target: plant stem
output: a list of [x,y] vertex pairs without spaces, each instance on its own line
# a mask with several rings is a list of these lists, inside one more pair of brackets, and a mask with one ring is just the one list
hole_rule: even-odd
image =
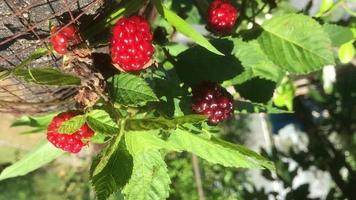
[[199,196],[199,200],[205,200],[205,197],[203,188],[201,179],[201,175],[199,167],[199,161],[196,155],[192,154],[192,163],[194,174],[196,184],[197,188],[197,191]]

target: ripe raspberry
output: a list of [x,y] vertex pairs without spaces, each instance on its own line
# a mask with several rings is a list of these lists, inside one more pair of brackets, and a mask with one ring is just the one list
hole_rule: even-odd
[[121,18],[112,29],[111,47],[111,51],[112,63],[117,64],[116,67],[123,71],[136,71],[141,70],[148,67],[149,63],[154,52],[154,48],[152,44],[152,39],[153,37],[148,22],[143,18],[139,16],[134,16],[127,18]]
[[47,139],[56,147],[72,153],[78,153],[82,148],[84,146],[88,143],[87,141],[83,141],[83,139],[88,139],[95,134],[94,133],[89,127],[86,122],[78,131],[77,131],[71,134],[62,134],[58,132],[58,130],[62,123],[72,118],[77,115],[79,114],[75,112],[64,112],[54,117],[47,130]]
[[192,103],[192,109],[193,113],[207,115],[208,117],[208,122],[213,125],[215,125],[222,121],[227,119],[231,117],[233,112],[233,103],[232,96],[223,88],[219,85],[215,83],[209,82],[203,82],[193,89],[192,94],[193,92]]
[[208,12],[208,29],[209,29],[213,32],[220,34],[227,34],[231,32],[236,22],[238,16],[238,12],[236,8],[228,1],[230,0],[215,0],[209,5]]
[[[78,44],[81,42],[78,32],[77,28],[73,25],[70,25],[62,29],[62,26],[56,26],[52,28],[51,33],[51,38],[50,40],[52,44],[55,51],[60,54],[65,54],[70,46]],[[61,30],[58,32],[56,31]]]

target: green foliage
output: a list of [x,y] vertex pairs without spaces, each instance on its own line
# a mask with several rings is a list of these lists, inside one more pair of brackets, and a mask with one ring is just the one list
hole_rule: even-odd
[[244,114],[251,113],[266,113],[275,114],[286,113],[289,111],[279,109],[270,105],[266,104],[268,105],[258,103],[254,103],[245,101],[235,101],[235,105],[236,109],[235,108],[235,113],[246,113]]
[[80,85],[81,81],[78,77],[68,74],[66,74],[56,69],[52,68],[16,68],[11,71],[11,72],[15,77],[27,82],[36,84],[40,85],[59,86],[73,86]]
[[317,22],[308,16],[297,14],[287,14],[289,15],[277,16],[264,22],[262,26],[264,31],[258,39],[258,41],[262,49],[272,61],[286,71],[298,74],[304,74],[321,69],[325,65],[335,64],[331,46],[331,42],[328,36]]
[[207,117],[206,116],[198,115],[185,115],[187,116],[177,117],[173,119],[168,119],[160,117],[161,118],[155,118],[135,119],[131,119],[127,120],[125,128],[127,130],[131,130],[135,131],[144,130],[165,129],[173,129],[177,128],[178,125],[189,123],[193,124],[202,122],[206,121]]
[[41,116],[24,116],[17,119],[11,124],[11,127],[15,127],[26,126],[33,128],[33,129],[29,131],[24,131],[20,133],[22,134],[26,134],[35,133],[47,130],[47,128],[52,119],[58,114],[56,113],[52,114],[49,114]]
[[355,48],[353,44],[355,42],[353,41],[346,43],[340,46],[339,53],[338,52],[339,58],[341,63],[347,63],[351,61],[354,58],[355,54]]
[[132,155],[134,158],[133,174],[129,182],[125,187],[123,191],[125,195],[125,199],[130,200],[147,200],[166,199],[169,195],[169,189],[170,179],[168,173],[166,164],[163,159],[159,151],[151,150]]
[[[168,156],[183,157],[189,152],[202,158],[216,168],[231,167],[275,170],[274,163],[245,147],[219,139],[219,129],[208,125],[206,116],[191,114],[191,88],[202,81],[212,81],[220,83],[234,96],[235,114],[248,113],[286,113],[287,111],[274,107],[272,104],[292,110],[295,90],[292,80],[299,75],[316,71],[327,65],[335,65],[333,48],[339,47],[339,60],[343,63],[348,63],[353,59],[355,52],[353,44],[355,38],[349,28],[327,23],[321,26],[317,20],[303,14],[290,14],[290,10],[272,11],[281,2],[272,0],[254,1],[241,1],[240,8],[240,16],[234,33],[230,37],[205,36],[193,27],[192,24],[206,23],[201,15],[205,15],[209,1],[166,1],[156,0],[146,5],[143,0],[136,1],[118,1],[113,4],[115,9],[103,12],[108,14],[84,33],[89,39],[109,29],[120,17],[131,15],[138,12],[152,20],[156,53],[154,66],[140,72],[111,74],[104,92],[97,95],[104,97],[92,107],[83,109],[83,114],[64,122],[59,129],[59,133],[74,133],[86,122],[95,133],[90,142],[104,144],[103,149],[93,161],[90,172],[92,185],[99,200],[114,198],[138,200],[168,199],[171,182],[164,157]],[[11,74],[24,81],[42,86],[82,86],[93,89],[83,83],[79,77],[64,73],[54,68],[28,68],[29,63],[47,54],[48,49],[38,49],[13,70],[2,69],[1,80]],[[52,144],[46,143],[38,147],[26,157],[0,173],[0,180],[26,174],[51,161],[63,153],[53,148]],[[27,125],[39,130],[45,130],[53,115],[40,118],[30,117],[19,119],[13,126]],[[316,16],[323,16],[332,11],[336,4],[329,0],[325,0]],[[222,197],[212,195],[210,199],[237,199],[240,195],[230,191]],[[188,44],[180,44],[175,38],[176,31],[188,37]],[[227,172],[222,175],[227,180],[234,180],[235,174]],[[197,195],[190,195],[190,199],[197,199]],[[305,191],[305,185],[296,190]],[[268,14],[273,14],[272,19],[267,19]],[[257,24],[257,19],[264,22]]]
[[98,167],[102,161],[103,157],[108,155],[102,154],[100,155],[93,161],[91,169],[91,182],[93,186],[97,196],[98,200],[104,200],[108,198],[112,194],[118,191],[123,188],[130,178],[132,173],[133,161],[132,157],[125,148],[124,144],[125,143],[121,142],[117,149],[111,146],[108,148],[115,150],[108,159],[106,164],[99,172],[95,174],[95,171],[97,171]]
[[84,115],[77,115],[69,120],[62,123],[58,130],[59,133],[64,134],[72,134],[79,130],[84,124],[86,120]]
[[213,137],[209,138],[204,137],[197,135],[191,133],[180,129],[176,130],[171,132],[171,135],[168,140],[171,143],[181,150],[191,152],[208,161],[216,164],[220,164],[226,167],[258,168],[260,169],[263,168],[274,170],[274,164],[261,156],[254,152],[242,146],[229,143],[218,139]]
[[323,25],[323,27],[324,31],[328,34],[330,39],[331,39],[333,46],[339,47],[340,46],[354,39],[353,33],[352,32],[349,28],[332,24],[327,23]]
[[226,55],[224,56],[216,55],[199,46],[193,47],[181,53],[177,57],[177,62],[175,68],[179,77],[182,81],[191,85],[195,85],[202,81],[207,80],[218,82],[226,81],[232,79],[240,74],[243,70],[240,61],[235,57],[230,54],[232,50],[234,45],[232,41],[225,39],[221,40],[215,40],[211,43]]
[[116,152],[120,145],[120,143],[124,143],[121,140],[123,136],[124,132],[125,121],[121,121],[120,126],[120,130],[116,137],[112,140],[110,144],[102,151],[100,155],[100,159],[95,165],[95,167],[92,167],[92,176],[95,176],[102,172],[107,165],[108,165],[111,158],[114,153]]
[[86,120],[91,129],[95,131],[100,133],[105,134],[113,135],[119,132],[119,128],[117,124],[105,110],[101,110],[97,109],[98,110],[93,110],[86,114]]
[[[262,78],[273,81],[278,82],[284,77],[285,71],[280,67],[272,62],[262,50],[257,41],[255,40],[248,42],[244,42],[239,39],[234,39],[234,48],[233,52],[236,57],[241,61],[244,68],[250,74],[248,78],[249,79],[256,76]],[[241,75],[232,80],[233,83],[241,79]]]
[[21,176],[25,175],[43,166],[52,161],[64,153],[64,152],[56,148],[51,144],[47,142],[41,142],[40,144],[19,161],[3,170],[0,175],[0,180],[2,180],[14,177]]
[[154,0],[157,9],[164,18],[180,32],[190,38],[195,42],[201,46],[214,53],[220,55],[224,55],[212,45],[211,45],[209,41],[197,31],[189,24],[173,12],[165,7],[166,6],[162,5],[161,0]]
[[114,76],[111,81],[110,94],[113,101],[122,105],[129,106],[139,106],[144,104],[148,102],[159,101],[157,97],[145,80],[134,75],[128,74],[120,74]]
[[148,131],[130,131],[125,134],[125,140],[127,148],[129,149],[131,154],[135,155],[138,154],[152,150],[154,150],[154,151],[163,149],[168,150],[173,150],[177,151],[179,150],[175,148],[175,146],[168,142],[160,138],[160,133],[162,133],[158,130],[152,130]]

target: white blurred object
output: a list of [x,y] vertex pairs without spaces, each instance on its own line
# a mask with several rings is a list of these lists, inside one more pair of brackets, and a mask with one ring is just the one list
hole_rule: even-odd
[[322,76],[323,80],[323,88],[326,94],[331,94],[333,90],[334,83],[336,82],[336,73],[335,66],[331,65],[328,65],[323,68]]

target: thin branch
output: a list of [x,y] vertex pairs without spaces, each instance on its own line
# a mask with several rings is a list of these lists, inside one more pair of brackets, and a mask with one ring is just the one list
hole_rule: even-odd
[[203,188],[202,184],[201,175],[199,167],[199,161],[196,155],[192,154],[192,163],[194,174],[196,185],[197,187],[197,191],[199,196],[199,200],[205,200],[205,197]]

